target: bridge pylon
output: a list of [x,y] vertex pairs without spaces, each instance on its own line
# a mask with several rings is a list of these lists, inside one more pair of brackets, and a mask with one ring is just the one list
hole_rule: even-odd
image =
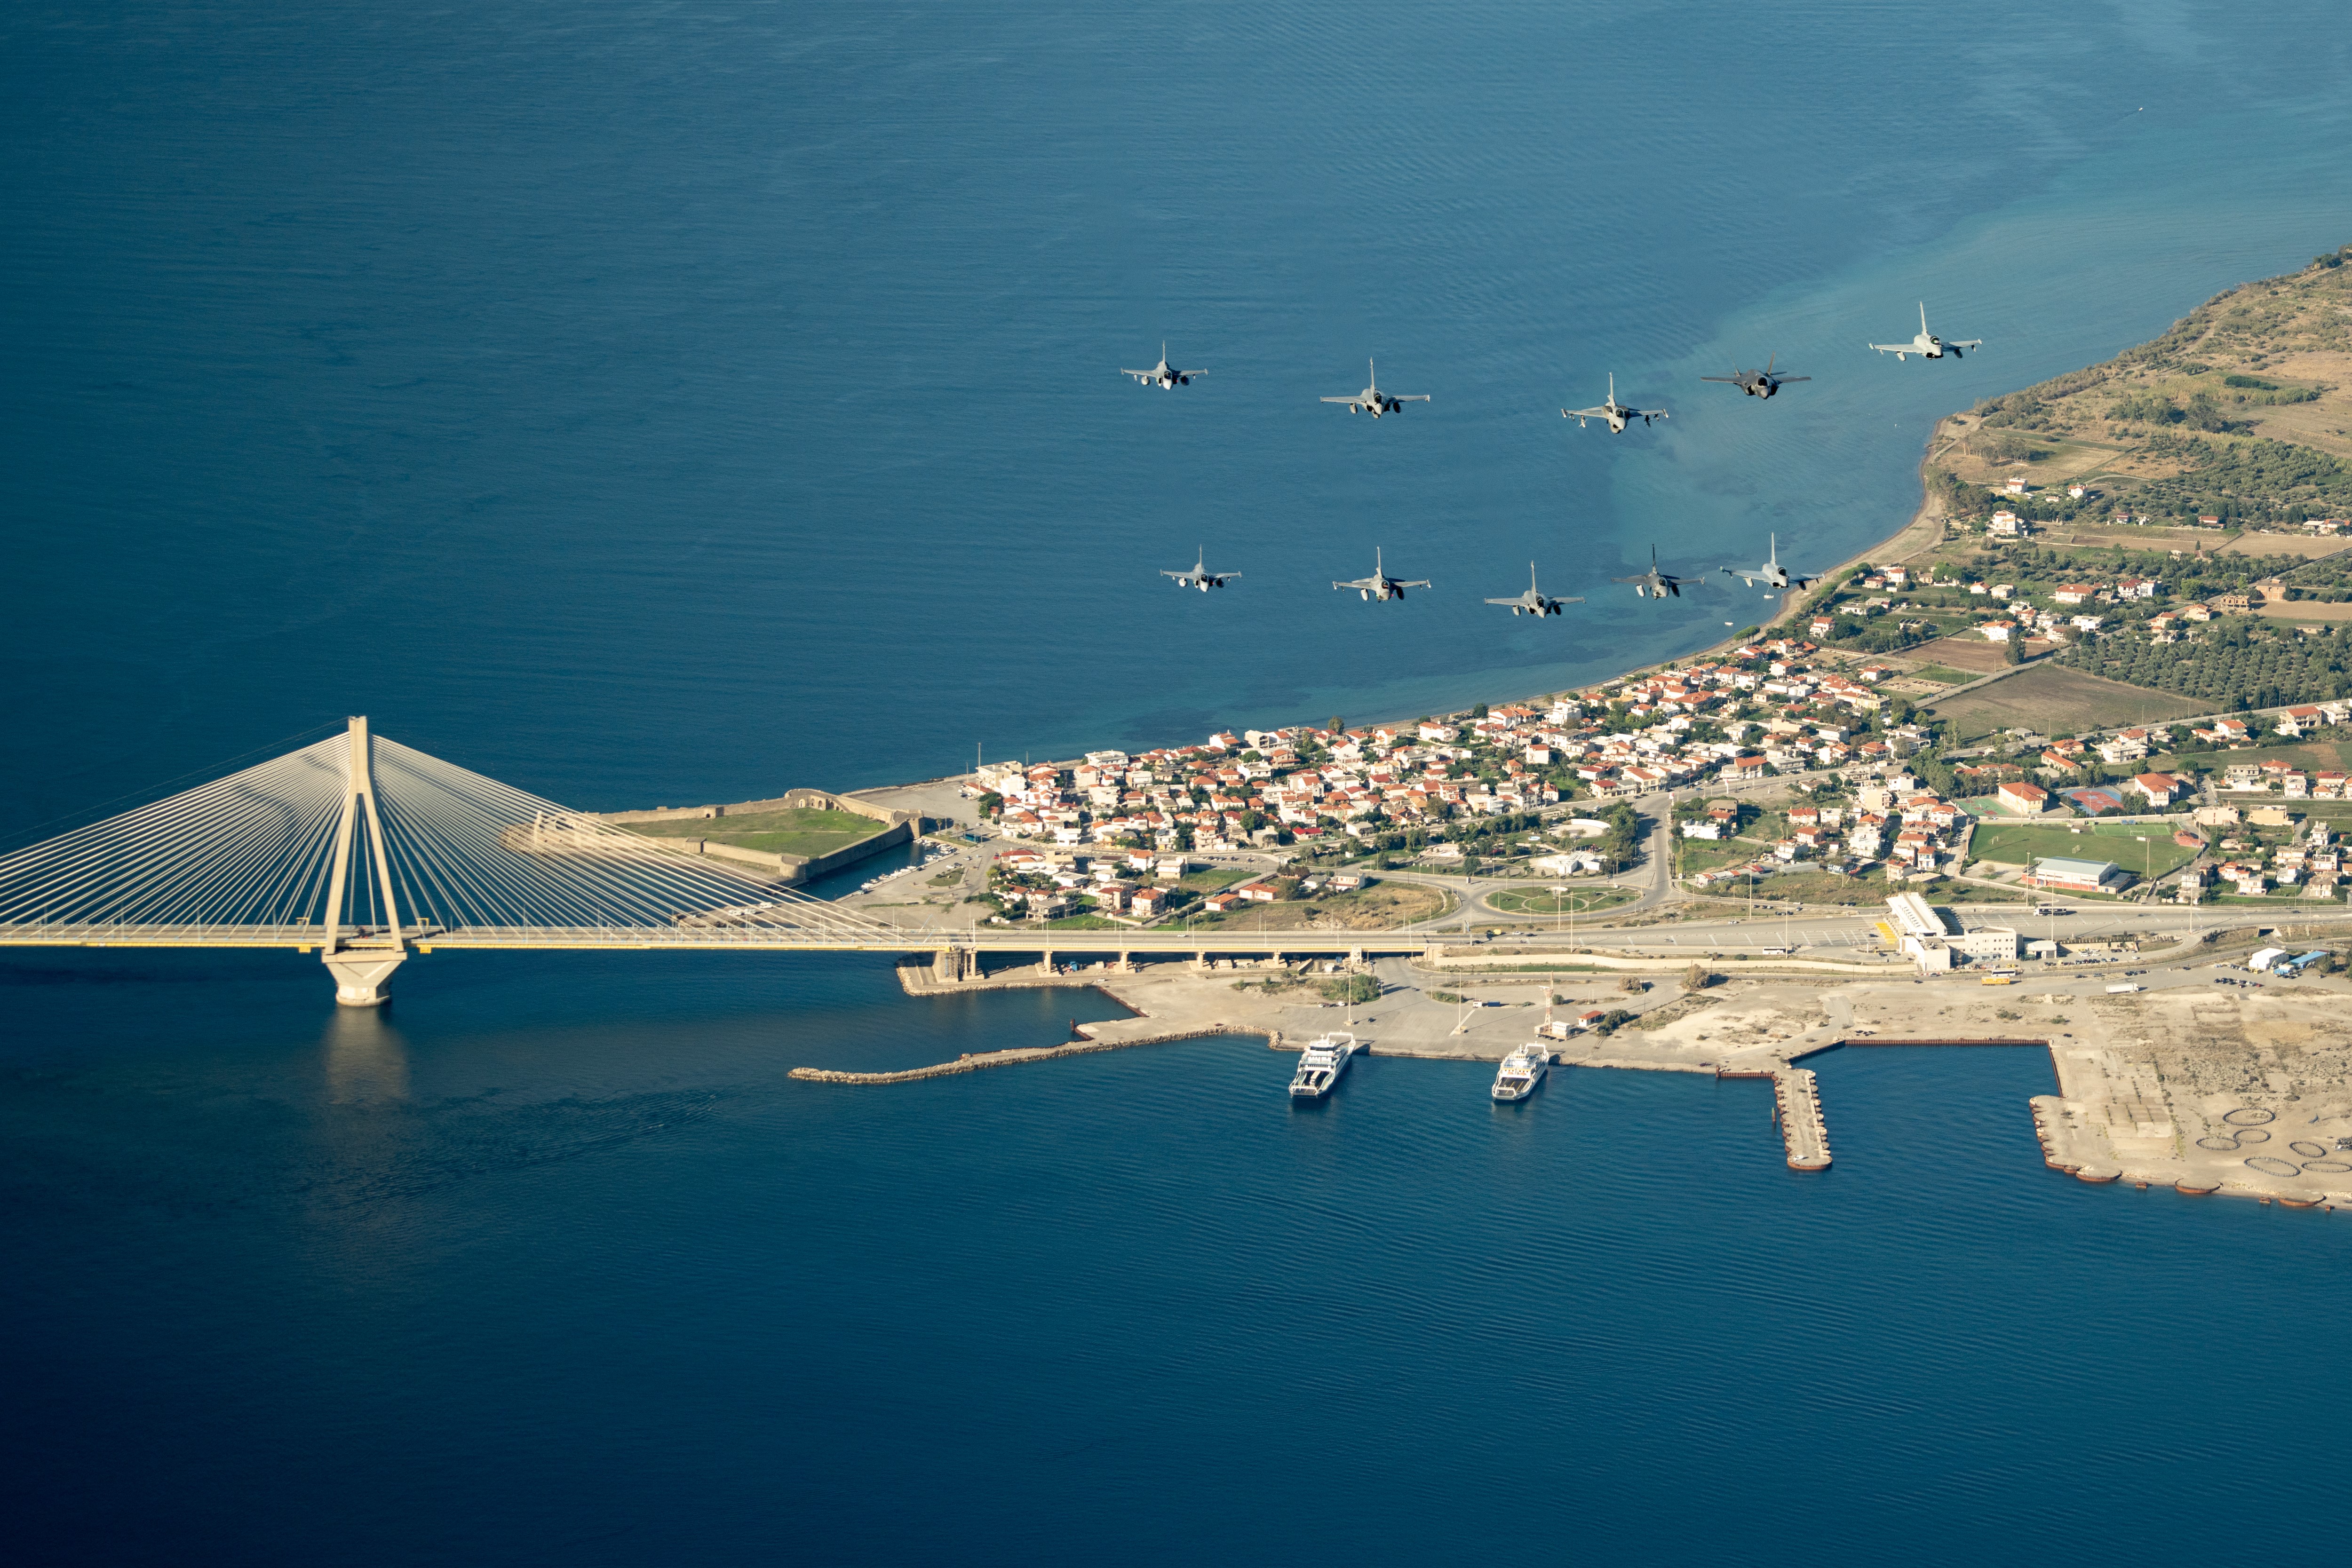
[[[374,788],[368,720],[362,715],[349,719],[349,749],[320,957],[337,982],[336,1002],[347,1007],[377,1007],[388,1002],[388,977],[409,955]],[[347,902],[365,905],[380,900],[381,927],[345,920]],[[356,884],[351,881],[355,847],[361,860]],[[369,869],[374,872],[374,888],[369,888]]]

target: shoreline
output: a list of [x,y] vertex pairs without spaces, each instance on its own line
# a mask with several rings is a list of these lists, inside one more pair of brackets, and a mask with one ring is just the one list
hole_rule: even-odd
[[[1985,998],[1971,987],[1916,991],[1910,979],[1822,981],[1822,977],[1732,977],[1695,1012],[1676,1010],[1684,990],[1663,991],[1640,1011],[1663,1014],[1658,1022],[1542,1041],[1558,1067],[1678,1073],[1770,1082],[1774,1126],[1791,1170],[1821,1171],[1832,1166],[1828,1115],[1810,1060],[1843,1048],[2028,1047],[2047,1052],[2058,1092],[2027,1096],[2022,1109],[2046,1168],[2087,1184],[2242,1197],[2293,1208],[2352,1209],[2352,1157],[2324,1154],[2301,1118],[2351,1125],[2340,1088],[2309,1083],[2295,1119],[2215,1071],[2212,1046],[2161,1037],[2202,1034],[2212,1004],[2199,987],[2134,999],[2158,1009],[2154,1019],[2105,1009],[2104,975],[2066,983],[2068,999],[2090,1016],[2034,1019],[2020,1033],[2015,997]],[[1025,967],[976,979],[939,982],[919,965],[901,965],[898,977],[909,998],[1042,986],[1087,987],[1131,1011],[1129,1017],[1077,1026],[1078,1040],[965,1054],[953,1061],[877,1072],[795,1066],[792,1080],[843,1086],[887,1086],[1139,1047],[1223,1036],[1255,1037],[1279,1053],[1339,1026],[1353,1029],[1368,1059],[1400,1058],[1492,1065],[1526,1039],[1526,1016],[1507,1009],[1529,987],[1523,977],[1473,980],[1489,1004],[1465,1017],[1427,994],[1409,967],[1352,1020],[1311,999],[1234,988],[1222,976],[1178,964],[1148,964],[1126,972],[1050,977]],[[2336,996],[2229,998],[2234,1031],[2327,1016]],[[1547,1005],[1576,1006],[1577,976],[1540,981]],[[2274,1157],[2281,1149],[2314,1157],[2307,1170]]]

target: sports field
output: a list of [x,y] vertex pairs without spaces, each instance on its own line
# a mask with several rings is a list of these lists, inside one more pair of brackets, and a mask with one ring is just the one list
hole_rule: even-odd
[[2076,832],[2058,824],[1987,823],[1979,826],[1971,839],[1969,852],[1973,858],[2028,866],[2039,858],[2062,857],[2110,861],[2143,880],[2159,876],[2186,863],[2198,852],[2174,842],[2170,831],[2159,826],[2123,824]]

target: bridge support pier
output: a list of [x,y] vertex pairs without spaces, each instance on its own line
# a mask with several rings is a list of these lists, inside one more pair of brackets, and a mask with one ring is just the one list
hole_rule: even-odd
[[404,950],[373,953],[362,950],[346,950],[341,953],[324,954],[322,959],[337,984],[336,1000],[340,1006],[362,1008],[378,1007],[388,1003],[388,979],[407,956]]
[[933,978],[937,983],[952,983],[977,977],[978,967],[977,955],[971,949],[959,946],[951,946],[936,950],[933,967]]
[[[349,746],[320,952],[321,959],[336,980],[339,1006],[378,1007],[387,1002],[386,981],[408,954],[398,899],[373,780],[371,738],[365,716],[354,716],[348,720]],[[375,918],[382,923],[382,934],[343,936],[352,914],[345,900],[355,871],[359,903],[363,902],[372,869],[374,874]]]
[[1122,951],[1118,954],[1117,968],[1116,972],[1122,974],[1131,974],[1136,971],[1129,951]]
[[1038,973],[1049,976],[1055,973],[1054,955],[1051,949],[1042,952]]

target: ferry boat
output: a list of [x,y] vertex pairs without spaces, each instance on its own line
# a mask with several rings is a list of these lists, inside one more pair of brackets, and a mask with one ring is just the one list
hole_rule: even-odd
[[1505,1102],[1522,1100],[1530,1095],[1547,1074],[1549,1057],[1549,1048],[1539,1042],[1521,1045],[1504,1059],[1500,1065],[1491,1091],[1493,1099]]
[[1321,1098],[1328,1093],[1360,1045],[1356,1036],[1347,1031],[1333,1031],[1306,1045],[1288,1091],[1293,1099]]

